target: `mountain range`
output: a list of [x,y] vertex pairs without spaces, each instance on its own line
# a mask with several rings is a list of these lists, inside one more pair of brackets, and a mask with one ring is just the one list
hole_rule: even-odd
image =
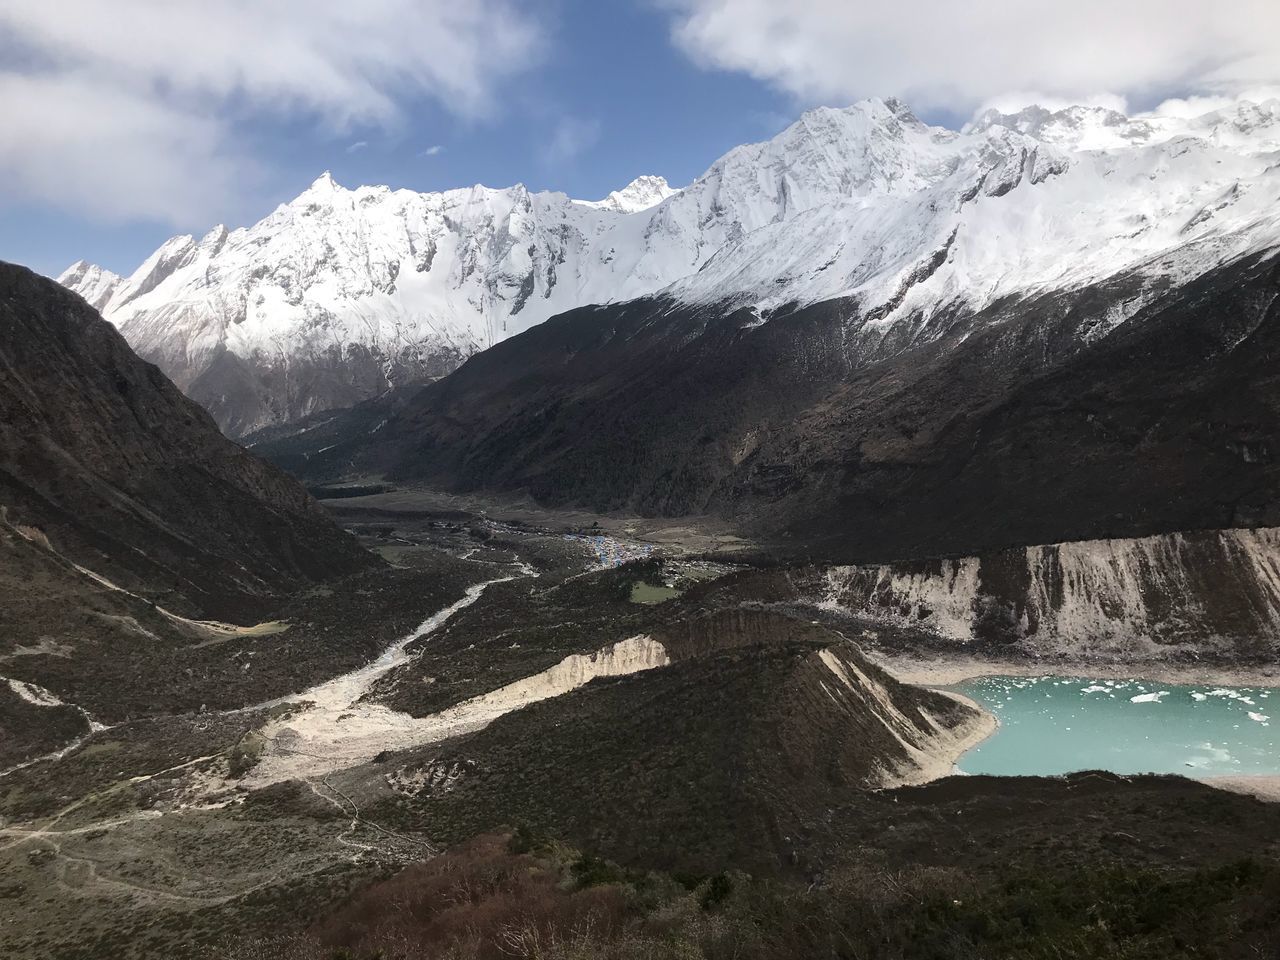
[[[415,393],[396,393],[252,437],[255,450],[315,482],[374,475],[451,490],[528,494],[543,504],[652,516],[716,516],[792,555],[848,563],[882,563],[1077,541],[1276,526],[1280,412],[1273,364],[1280,348],[1279,104],[1247,105],[1189,120],[1132,120],[1094,108],[985,115],[965,134],[928,129],[895,104],[811,113],[776,142],[732,153],[701,180],[642,216],[663,221],[702,193],[777,173],[789,210],[712,254],[700,270],[652,295],[571,310],[474,356],[452,375]],[[825,204],[800,182],[851,195]],[[816,151],[814,129],[826,129],[828,149]],[[844,179],[823,181],[838,156]]]
[[744,309],[742,324],[764,323],[779,310],[839,299],[849,303],[859,320],[848,336],[850,356],[882,356],[943,335],[958,313],[975,314],[1009,301],[1081,290],[1124,275],[1127,290],[1077,331],[1082,342],[1100,339],[1158,295],[1226,263],[1280,244],[1280,103],[1246,103],[1197,117],[1127,116],[1095,106],[985,113],[959,132],[924,124],[900,101],[867,100],[845,109],[814,109],[771,140],[732,149],[682,191],[648,176],[596,203],[516,187],[424,193],[380,187],[341,188],[325,173],[300,196],[251,227],[172,238],[125,279],[81,261],[59,278],[114,322],[142,357],[154,361],[233,436],[378,396],[391,388],[430,381],[472,355],[570,309],[658,296],[707,316]]

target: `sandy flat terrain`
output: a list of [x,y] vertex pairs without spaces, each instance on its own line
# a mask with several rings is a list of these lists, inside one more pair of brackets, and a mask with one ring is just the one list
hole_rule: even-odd
[[1280,664],[1238,668],[1231,668],[1214,665],[1179,664],[1159,661],[1099,662],[1066,659],[1004,660],[960,656],[949,652],[930,659],[884,654],[868,651],[868,656],[903,682],[929,686],[944,686],[983,676],[1074,676],[1103,680],[1144,679],[1183,684],[1207,684],[1237,686],[1280,686]]
[[1252,776],[1229,776],[1203,778],[1202,782],[1220,789],[1254,796],[1265,801],[1280,802],[1280,775],[1254,775]]

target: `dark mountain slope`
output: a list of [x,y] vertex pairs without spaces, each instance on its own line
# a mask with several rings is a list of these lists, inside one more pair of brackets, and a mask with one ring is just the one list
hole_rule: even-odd
[[[0,263],[0,693],[0,770],[66,742],[91,719],[110,724],[136,716],[254,703],[303,686],[332,669],[360,661],[421,618],[418,609],[404,614],[378,590],[410,592],[391,578],[381,586],[355,574],[382,576],[377,559],[336,526],[292,478],[221,436],[209,415],[181,394],[156,368],[136,358],[123,339],[78,296],[22,268]],[[444,577],[440,589],[412,584],[412,594],[428,605],[463,588]],[[333,629],[346,610],[362,621],[358,635]],[[329,586],[303,600],[317,585],[342,579],[354,586],[331,600]]]
[[505,715],[485,729],[410,758],[400,754],[392,778],[400,795],[369,815],[411,825],[421,820],[438,834],[461,837],[502,824],[522,823],[591,844],[613,856],[710,872],[727,862],[749,869],[783,861],[799,828],[864,790],[945,775],[964,748],[988,734],[994,723],[972,707],[938,692],[901,684],[866,660],[852,643],[833,631],[771,611],[728,609],[674,622],[653,634],[667,646],[672,664],[619,678],[597,679],[571,693]]
[[0,498],[10,526],[36,532],[52,551],[179,613],[246,620],[295,589],[371,566],[371,557],[334,525],[294,480],[221,436],[208,413],[182,395],[155,367],[136,358],[121,336],[78,296],[20,267],[0,264]]
[[1127,277],[1076,292],[996,305],[977,315],[953,313],[896,322],[887,332],[840,300],[782,313],[763,322],[745,312],[724,314],[653,300],[573,311],[484,352],[443,381],[425,389],[373,435],[367,408],[341,445],[303,459],[294,445],[289,455],[313,477],[373,471],[453,489],[527,490],[541,501],[654,515],[721,514],[797,552],[844,560],[895,559],[1096,537],[1126,537],[1177,530],[1280,523],[1280,469],[1274,461],[1280,446],[1280,260],[1254,257],[1155,296],[1127,322],[1108,334],[1109,315],[1142,290],[1141,278]]

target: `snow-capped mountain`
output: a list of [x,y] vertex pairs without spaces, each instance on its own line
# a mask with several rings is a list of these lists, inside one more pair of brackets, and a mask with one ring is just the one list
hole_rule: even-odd
[[671,187],[664,177],[645,175],[637,178],[621,190],[611,192],[603,201],[575,201],[579,204],[596,209],[607,209],[622,213],[637,213],[653,207],[680,191]]
[[117,287],[123,282],[123,278],[114,273],[99,266],[80,260],[67,269],[58,279],[59,282],[78,293],[93,307],[102,312],[113,296]]
[[126,280],[80,262],[58,279],[90,300],[119,327],[139,354],[156,363],[187,392],[210,409],[232,435],[329,407],[348,405],[398,384],[445,373],[468,355],[567,309],[616,296],[618,289],[644,293],[667,281],[665,275],[629,283],[621,267],[610,267],[609,238],[617,224],[673,190],[660,178],[642,178],[600,202],[580,203],[558,193],[532,193],[522,186],[499,190],[480,187],[431,194],[377,187],[343,189],[325,172],[300,196],[251,227],[233,230],[218,226],[201,238],[182,236],[169,240]]
[[[909,315],[915,325],[960,303],[976,310],[1003,297],[1078,287],[1122,273],[1147,276],[1152,291],[1193,277],[1246,253],[1280,245],[1280,102],[1247,103],[1196,118],[1128,117],[1096,107],[985,114],[961,132],[925,125],[898,101],[868,100],[845,109],[816,108],[770,141],[733,149],[684,190],[674,191],[660,178],[641,178],[602,201],[584,202],[518,187],[423,193],[379,187],[341,188],[326,173],[299,197],[251,227],[171,239],[126,280],[78,263],[60,279],[98,304],[143,356],[154,361],[235,434],[376,394],[391,385],[444,372],[463,358],[573,307],[620,301],[663,291],[688,304],[728,303],[756,308],[762,323],[774,307],[848,297],[864,318],[886,327]],[[1113,308],[1098,336],[1122,322],[1145,302],[1141,292]]]
[[[1280,100],[1189,119],[1131,119],[1109,110],[1077,107],[1053,113],[1035,107],[1010,116],[990,111],[960,133],[923,125],[898,103],[812,111],[774,141],[733,151],[657,215],[679,203],[751,209],[751,217],[736,217],[748,230],[724,240],[696,273],[674,284],[672,292],[687,302],[734,300],[762,309],[853,296],[863,317],[874,314],[883,323],[963,305],[976,310],[1002,297],[1078,287],[1139,269],[1154,280],[1185,280],[1242,254],[1280,245]],[[751,201],[737,192],[759,170]]]

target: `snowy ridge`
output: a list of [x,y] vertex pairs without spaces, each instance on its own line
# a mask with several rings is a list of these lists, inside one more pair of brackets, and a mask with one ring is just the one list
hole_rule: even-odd
[[[870,144],[865,164],[851,169],[863,179],[827,189],[821,203],[799,193],[814,177],[792,186],[789,177],[780,178],[792,209],[774,203],[775,218],[715,254],[698,274],[673,286],[683,299],[701,301],[732,299],[766,310],[790,302],[811,302],[847,296],[856,298],[863,314],[888,323],[902,316],[960,302],[976,310],[1002,297],[1082,287],[1131,270],[1182,282],[1241,255],[1280,246],[1280,100],[1191,119],[1133,120],[1099,108],[1072,108],[1052,114],[1037,108],[1014,115],[987,114],[960,134],[928,127],[901,111],[867,133],[849,131],[849,111],[814,111],[805,118],[824,161],[852,135]],[[793,161],[796,151],[788,148],[781,156]],[[778,164],[767,152],[758,162]],[[850,171],[824,165],[819,172]],[[700,189],[699,180],[680,199]]]
[[598,201],[574,201],[581,205],[597,209],[607,209],[622,213],[637,213],[651,208],[679,192],[668,184],[665,178],[658,176],[642,176],[637,178],[621,190],[611,192],[605,199]]
[[[225,350],[258,369],[295,369],[321,358],[340,363],[354,351],[378,358],[388,371],[435,356],[463,357],[571,308],[664,292],[687,302],[754,306],[762,313],[789,303],[851,297],[864,320],[887,325],[907,316],[926,327],[933,312],[958,304],[977,309],[1001,297],[1076,288],[1133,270],[1157,283],[1185,281],[1241,255],[1280,246],[1280,102],[1246,103],[1196,118],[1128,117],[1100,108],[987,113],[959,132],[926,125],[897,101],[868,100],[845,109],[814,109],[770,141],[734,148],[685,189],[673,192],[663,179],[643,177],[602,201],[582,202],[560,194],[480,187],[431,194],[377,187],[342,188],[325,173],[302,195],[251,227],[171,239],[125,280],[81,262],[61,279],[100,307],[143,356],[158,363],[185,390]],[[1140,297],[1113,311],[1112,327],[1141,307]],[[301,406],[306,413],[332,404],[319,394]],[[258,426],[283,418],[277,408],[258,414]]]
[[57,278],[58,282],[80,294],[90,305],[101,312],[110,301],[118,286],[123,282],[123,278],[99,266],[79,260],[65,271]]

